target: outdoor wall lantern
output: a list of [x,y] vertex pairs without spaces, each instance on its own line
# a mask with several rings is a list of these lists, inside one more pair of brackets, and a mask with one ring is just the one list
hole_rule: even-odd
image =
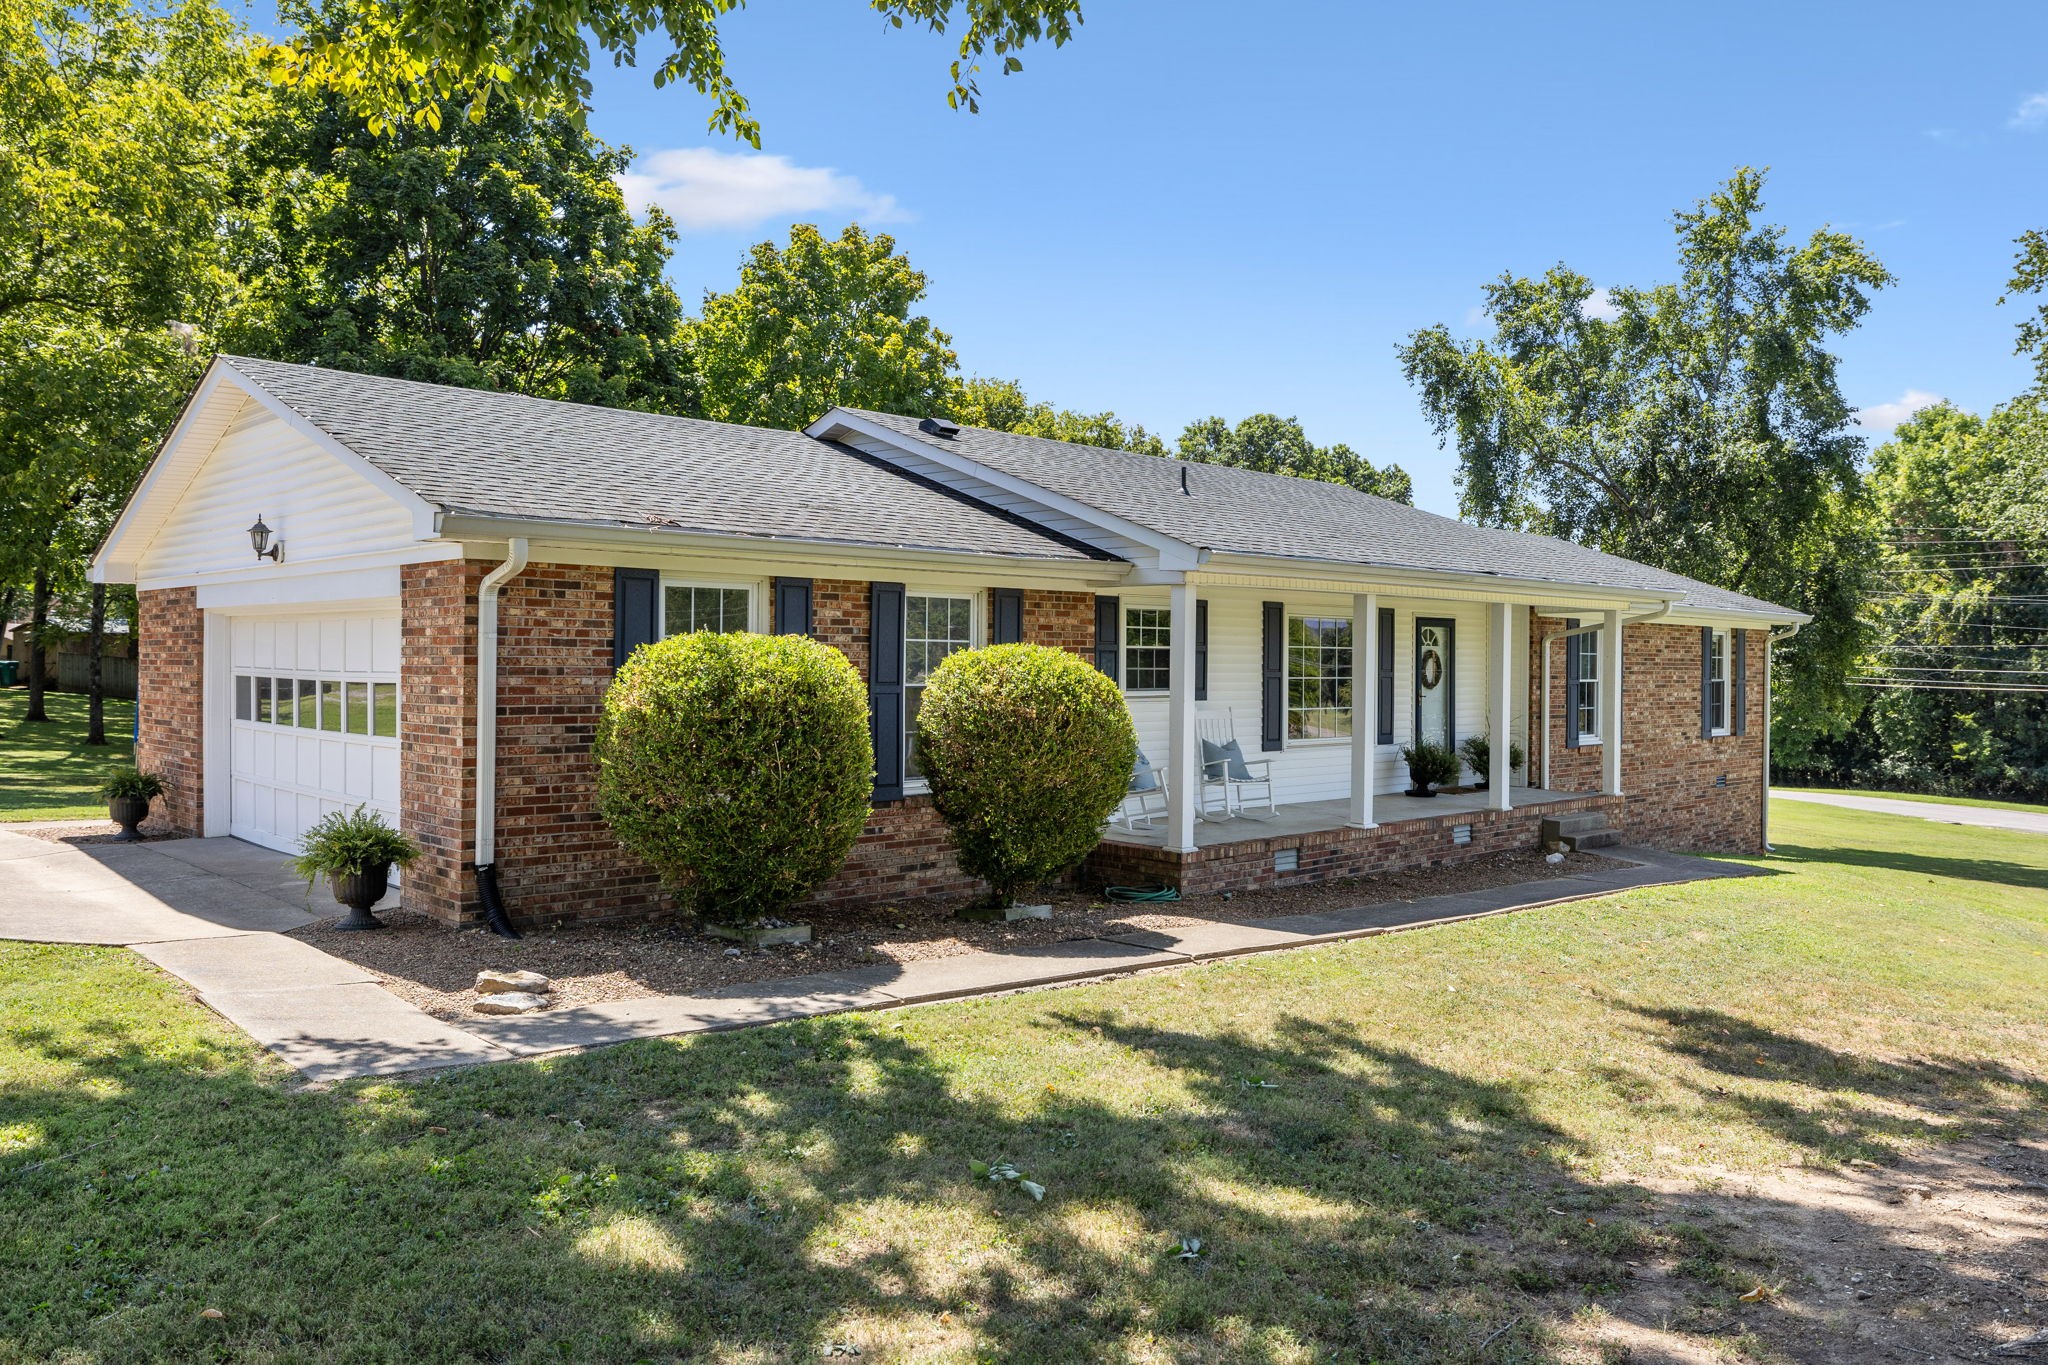
[[249,535],[256,555],[258,559],[269,558],[275,563],[282,563],[284,553],[282,540],[271,543],[271,529],[264,523],[259,512],[258,520],[249,528]]

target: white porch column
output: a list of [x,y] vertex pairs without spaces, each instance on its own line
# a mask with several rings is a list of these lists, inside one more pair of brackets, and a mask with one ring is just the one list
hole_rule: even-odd
[[1196,849],[1194,833],[1198,801],[1198,761],[1193,694],[1196,668],[1194,588],[1184,581],[1170,588],[1170,638],[1169,740],[1166,850],[1187,853]]
[[1378,617],[1376,593],[1354,594],[1353,610],[1352,679],[1352,732],[1350,750],[1350,809],[1347,824],[1349,828],[1368,829],[1376,827],[1373,817],[1374,760],[1376,751],[1378,699]]
[[1621,611],[1609,611],[1605,613],[1598,647],[1600,664],[1602,760],[1602,791],[1608,795],[1622,795],[1623,695],[1622,671],[1623,617]]
[[1516,671],[1510,666],[1513,647],[1513,618],[1508,603],[1491,603],[1488,610],[1488,694],[1489,734],[1488,809],[1500,811],[1511,810],[1511,777],[1510,750],[1512,742],[1513,701],[1512,682]]

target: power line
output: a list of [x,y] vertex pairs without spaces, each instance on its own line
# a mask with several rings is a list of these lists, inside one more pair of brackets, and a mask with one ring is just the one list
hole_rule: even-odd
[[1992,668],[1976,666],[1958,666],[1954,667],[1894,665],[1887,664],[1883,667],[1891,674],[1908,674],[1929,673],[1946,676],[1961,673],[1992,675],[2017,675],[2048,678],[2048,669],[2028,668]]
[[1918,691],[1949,691],[1987,693],[2048,694],[2048,685],[1945,683],[1941,682],[1860,677],[1847,679],[1848,685],[1883,690]]

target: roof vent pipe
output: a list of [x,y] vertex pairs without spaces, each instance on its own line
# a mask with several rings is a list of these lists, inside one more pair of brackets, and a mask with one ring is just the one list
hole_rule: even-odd
[[478,592],[476,741],[475,748],[476,797],[474,838],[476,883],[490,930],[499,937],[518,938],[500,899],[495,864],[495,777],[497,742],[498,692],[499,597],[501,585],[522,571],[528,562],[528,540],[522,536],[509,539],[506,559],[482,579]]
[[928,417],[919,422],[918,431],[947,438],[957,436],[960,430],[959,424],[948,419]]
[[1185,495],[1192,496],[1191,489],[1189,485],[1189,475],[1187,467],[1183,464],[1180,471],[1181,492]]

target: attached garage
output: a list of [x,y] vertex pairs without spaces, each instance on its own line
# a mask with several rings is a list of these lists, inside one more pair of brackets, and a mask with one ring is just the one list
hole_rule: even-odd
[[400,616],[395,613],[274,618],[243,616],[229,618],[229,676],[221,681],[231,690],[228,833],[275,849],[296,851],[301,833],[325,814],[362,805],[399,825],[400,772],[399,703]]

